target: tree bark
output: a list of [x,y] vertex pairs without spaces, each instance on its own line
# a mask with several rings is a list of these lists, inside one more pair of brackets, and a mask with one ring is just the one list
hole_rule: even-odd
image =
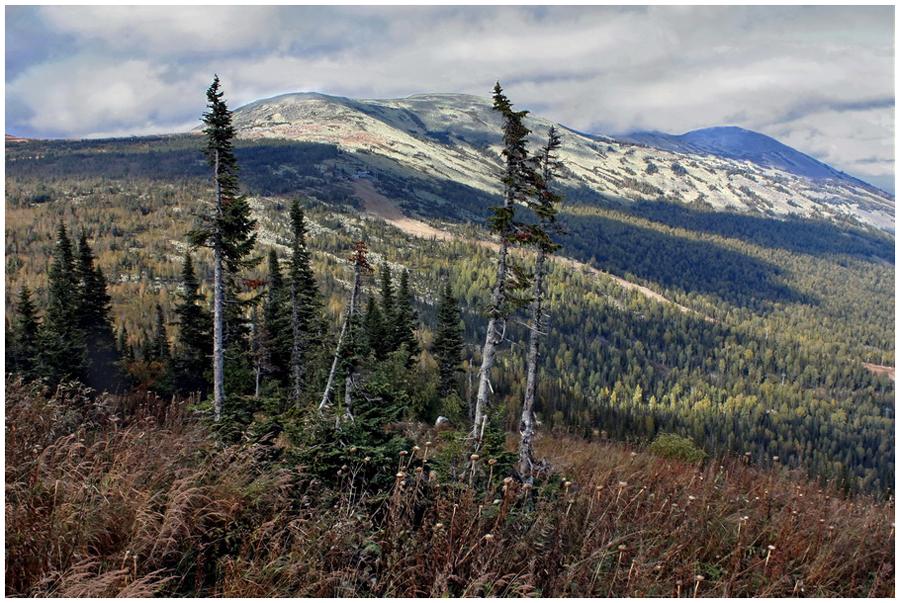
[[214,269],[214,317],[213,360],[214,418],[217,423],[221,418],[225,399],[224,382],[224,285],[223,262],[223,240],[222,225],[223,213],[222,194],[219,176],[219,153],[216,149],[214,170],[216,223],[213,235]]
[[534,297],[531,306],[531,316],[527,357],[527,378],[520,425],[519,468],[519,473],[525,483],[533,483],[534,406],[537,376],[537,365],[539,354],[539,339],[542,333],[543,286],[546,256],[544,249],[539,249],[537,253],[533,292]]
[[475,450],[480,449],[487,420],[487,413],[488,397],[491,389],[490,380],[490,375],[495,359],[496,347],[501,343],[505,326],[505,320],[502,315],[502,306],[505,302],[508,247],[506,239],[502,237],[498,254],[497,279],[491,297],[491,316],[488,323],[486,336],[482,354],[482,361],[479,373],[479,383],[475,406],[474,420],[471,435],[475,442]]

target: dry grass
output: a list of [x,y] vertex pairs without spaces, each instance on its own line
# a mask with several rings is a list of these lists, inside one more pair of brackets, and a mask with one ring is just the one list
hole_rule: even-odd
[[[866,498],[845,499],[785,473],[761,472],[734,461],[693,466],[665,460],[617,446],[552,436],[540,444],[559,472],[535,492],[528,492],[481,459],[463,483],[441,481],[420,463],[425,447],[397,461],[402,471],[390,493],[370,495],[349,466],[340,488],[329,488],[305,478],[301,469],[269,466],[257,446],[219,447],[180,408],[149,397],[92,403],[77,389],[64,389],[51,396],[21,384],[7,384],[6,481],[7,595],[96,596],[174,594],[229,596],[660,596],[894,596],[893,505]],[[128,420],[111,420],[116,412]]]

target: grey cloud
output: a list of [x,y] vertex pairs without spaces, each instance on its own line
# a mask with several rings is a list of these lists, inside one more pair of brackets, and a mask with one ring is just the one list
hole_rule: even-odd
[[7,123],[27,135],[80,136],[102,132],[170,131],[196,121],[203,108],[202,91],[214,71],[221,73],[232,106],[284,92],[303,90],[362,97],[390,97],[432,91],[486,94],[499,78],[517,104],[583,131],[615,133],[639,128],[679,132],[724,123],[760,130],[858,175],[883,175],[884,164],[857,161],[872,155],[893,163],[893,7],[216,7],[190,8],[154,7],[8,7],[7,37],[28,48],[7,53]]

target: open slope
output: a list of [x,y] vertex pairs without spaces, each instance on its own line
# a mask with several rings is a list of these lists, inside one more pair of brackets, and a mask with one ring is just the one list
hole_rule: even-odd
[[[668,200],[782,217],[791,215],[853,221],[893,231],[893,200],[890,195],[840,173],[764,136],[745,132],[730,142],[720,135],[717,147],[701,135],[689,136],[685,145],[669,145],[669,150],[598,136],[588,136],[559,125],[564,134],[560,156],[566,167],[561,183],[570,191],[570,199],[596,202],[607,200]],[[487,99],[469,95],[429,94],[389,100],[359,100],[315,94],[302,93],[284,95],[251,103],[235,111],[235,123],[241,137],[249,139],[277,138],[333,144],[351,153],[365,165],[363,171],[404,181],[409,204],[428,212],[434,202],[422,182],[452,183],[490,194],[498,194],[499,144],[499,122]],[[537,141],[544,137],[551,122],[533,115],[527,122]],[[760,139],[765,139],[764,160],[759,160]]]

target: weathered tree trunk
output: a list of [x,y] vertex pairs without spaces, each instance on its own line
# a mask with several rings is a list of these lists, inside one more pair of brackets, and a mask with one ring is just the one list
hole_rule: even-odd
[[492,292],[491,301],[491,316],[488,323],[486,336],[482,354],[482,361],[479,373],[479,382],[475,406],[474,420],[471,435],[475,442],[475,448],[480,449],[487,420],[487,413],[488,397],[491,389],[490,380],[490,375],[495,359],[496,348],[502,341],[505,329],[505,320],[502,314],[502,307],[506,300],[506,285],[508,244],[505,238],[501,237],[497,268],[497,281]]
[[520,442],[518,459],[519,473],[525,483],[533,483],[534,406],[537,376],[537,365],[539,354],[539,339],[542,334],[543,288],[546,257],[543,249],[539,249],[536,257],[533,293],[534,297],[531,306],[531,316],[529,336],[529,345],[527,353],[527,370],[526,385],[520,425]]
[[[354,267],[354,280],[348,310],[345,316],[339,336],[331,368],[322,399],[319,406],[321,412],[329,402],[342,347],[346,333],[355,313],[357,298],[360,286],[361,266],[357,263]],[[351,376],[348,372],[348,380],[345,384],[345,398],[346,400],[347,390],[353,388],[350,382]]]
[[214,170],[216,223],[213,235],[214,271],[214,325],[213,348],[213,382],[214,418],[217,423],[221,418],[225,399],[224,382],[224,285],[223,262],[223,237],[222,228],[223,210],[221,186],[219,176],[219,153],[216,149]]

